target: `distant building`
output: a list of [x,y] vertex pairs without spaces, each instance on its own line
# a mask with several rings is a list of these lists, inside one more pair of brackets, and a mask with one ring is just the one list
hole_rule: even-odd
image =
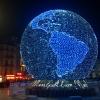
[[16,71],[17,73],[20,69],[20,58],[19,47],[11,45],[4,44],[0,44],[0,75],[3,75],[4,76],[8,74],[16,74]]

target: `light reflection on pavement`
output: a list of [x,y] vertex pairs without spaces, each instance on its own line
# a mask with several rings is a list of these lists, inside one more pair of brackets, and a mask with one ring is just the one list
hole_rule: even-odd
[[10,92],[8,88],[0,88],[0,100],[100,100],[100,97],[94,97],[80,98],[75,98],[77,99],[71,98],[65,98],[61,99],[61,98],[56,99],[46,98],[39,98],[35,96],[31,96],[19,95],[10,95]]
[[0,88],[0,100],[27,100],[25,99],[26,97],[22,95],[11,95],[9,88]]
[[10,92],[8,88],[0,88],[0,100],[14,100],[12,99],[11,98],[9,95],[10,95]]

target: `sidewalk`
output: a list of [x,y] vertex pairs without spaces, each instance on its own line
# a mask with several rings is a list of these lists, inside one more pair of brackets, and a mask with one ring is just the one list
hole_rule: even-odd
[[5,88],[0,88],[0,100],[13,100],[9,95],[9,89]]

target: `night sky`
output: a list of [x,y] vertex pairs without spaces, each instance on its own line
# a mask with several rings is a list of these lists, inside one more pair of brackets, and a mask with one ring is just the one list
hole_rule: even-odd
[[[24,30],[28,23],[36,16],[42,12],[52,9],[63,9],[70,10],[77,13],[78,14],[84,18],[90,23],[93,28],[98,40],[99,45],[100,45],[100,24],[100,5],[99,0],[11,0],[0,0],[0,41],[1,43],[6,41],[6,43],[13,43],[14,41],[18,44],[20,44],[21,37]],[[100,52],[99,54],[98,58],[100,58]],[[99,46],[99,51],[100,51],[100,47]]]

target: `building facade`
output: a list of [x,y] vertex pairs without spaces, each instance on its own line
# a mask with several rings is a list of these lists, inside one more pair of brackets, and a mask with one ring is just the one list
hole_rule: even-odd
[[12,74],[16,74],[20,69],[20,57],[19,48],[16,46],[4,44],[0,44],[0,75],[4,76],[7,75]]

